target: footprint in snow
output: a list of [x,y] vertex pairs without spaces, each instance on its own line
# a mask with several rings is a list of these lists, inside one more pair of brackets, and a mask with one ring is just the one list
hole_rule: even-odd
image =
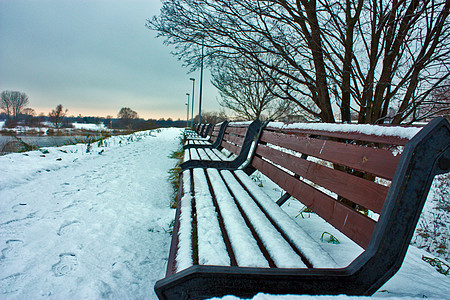
[[17,251],[24,243],[22,240],[14,240],[13,239],[6,241],[6,243],[7,247],[1,250],[1,253],[0,260],[2,260],[6,258],[14,256]]
[[17,204],[11,207],[11,209],[15,212],[19,211],[17,209],[23,208],[27,206],[27,203],[20,203],[18,204]]
[[57,263],[52,266],[52,270],[54,274],[56,277],[60,277],[68,274],[76,270],[78,263],[76,255],[72,253],[63,253],[59,255],[59,262]]
[[21,273],[17,273],[0,279],[0,293],[3,294],[7,294],[16,292],[20,290],[21,288],[18,284],[22,282],[25,277],[26,276]]
[[105,282],[100,280],[97,283],[99,294],[102,299],[109,299],[112,297],[113,293],[113,292],[109,284],[105,283]]
[[58,230],[57,233],[58,236],[61,236],[68,233],[73,231],[74,230],[76,226],[80,224],[80,222],[75,220],[76,221],[67,221],[62,224]]

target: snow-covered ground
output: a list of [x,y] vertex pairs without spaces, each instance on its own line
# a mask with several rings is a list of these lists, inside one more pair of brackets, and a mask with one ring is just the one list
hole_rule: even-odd
[[164,129],[160,131],[137,133],[130,136],[117,136],[91,146],[88,154],[86,145],[80,144],[18,154],[12,154],[0,157],[0,299],[30,299],[49,297],[60,299],[103,298],[155,298],[153,290],[154,283],[164,275],[170,239],[170,224],[174,216],[174,210],[169,208],[170,188],[167,172],[176,162],[168,157],[179,145],[180,129]]
[[74,129],[81,129],[93,131],[102,131],[107,130],[107,128],[103,123],[95,124],[76,123],[73,123],[72,125]]
[[[174,217],[174,210],[169,208],[171,189],[168,179],[168,170],[174,166],[175,160],[169,158],[170,153],[179,148],[180,129],[164,129],[137,133],[129,136],[115,136],[91,145],[82,144],[47,148],[37,151],[0,156],[0,299],[25,299],[48,298],[59,299],[102,298],[125,299],[156,299],[153,288],[156,281],[164,276],[170,240],[170,225]],[[399,272],[373,296],[380,298],[419,298],[450,299],[450,277],[438,273],[434,267],[422,260],[422,255],[430,257],[434,255],[411,245],[405,261]],[[254,299],[290,299],[299,300],[316,298],[308,296],[279,296],[259,294]],[[296,218],[305,226],[328,225],[313,216],[306,216]],[[302,207],[291,201],[283,206],[294,217]],[[335,236],[341,239],[342,244],[324,244],[330,248],[344,248],[345,244],[340,236]],[[346,296],[323,296],[316,299],[352,299]],[[271,187],[269,182],[264,182],[263,188],[279,193]],[[320,228],[317,232],[333,230]],[[238,299],[230,296],[222,299]]]

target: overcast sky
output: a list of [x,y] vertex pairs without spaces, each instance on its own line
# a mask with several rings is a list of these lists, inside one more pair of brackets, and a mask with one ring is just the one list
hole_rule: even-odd
[[[68,115],[99,116],[116,116],[121,107],[129,107],[136,111],[142,118],[186,118],[186,93],[192,93],[192,82],[189,78],[196,77],[195,103],[195,111],[198,112],[199,72],[187,74],[187,69],[182,67],[182,63],[170,54],[170,48],[163,45],[163,39],[155,39],[156,33],[145,27],[146,19],[159,14],[160,0],[0,0],[0,90],[18,90],[26,93],[30,99],[30,107],[46,114],[59,103],[69,109]],[[205,76],[202,111],[218,111],[220,108],[217,102],[218,94],[209,81],[209,76]]]

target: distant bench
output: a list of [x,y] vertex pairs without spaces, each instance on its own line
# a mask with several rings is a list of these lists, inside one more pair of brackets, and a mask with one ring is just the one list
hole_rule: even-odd
[[[252,158],[238,170],[225,162],[221,165],[215,161],[203,161],[198,165],[193,164],[182,172],[182,185],[179,197],[166,277],[156,283],[155,289],[159,299],[200,299],[231,294],[241,297],[251,297],[259,292],[275,294],[326,294],[371,295],[393,276],[401,266],[421,212],[434,176],[450,170],[450,126],[447,120],[440,118],[434,120],[421,130],[397,127],[360,125],[297,124],[270,123],[259,131]],[[301,228],[280,206],[291,196],[302,203],[360,246],[363,252],[348,265],[340,265],[341,259],[324,250],[320,241]],[[247,176],[257,169],[286,192],[280,199],[270,198]]]
[[212,124],[208,124],[198,124],[195,126],[193,126],[197,129],[193,130],[186,130],[185,133],[185,138],[188,139],[194,139],[192,140],[199,139],[203,139],[207,137],[212,127]]
[[[211,144],[206,144],[192,143],[192,140],[188,140],[188,144],[184,146],[185,151],[184,162],[180,165],[183,169],[203,166],[203,163],[207,163],[210,167],[216,164],[221,166],[225,165],[230,168],[236,168],[243,164],[248,157],[252,145],[261,127],[261,122],[258,120],[251,122],[234,122],[221,124],[218,132],[215,127],[213,130],[219,133],[211,138]],[[224,148],[228,153],[222,152]]]
[[[228,124],[228,121],[224,121],[224,122],[216,124],[212,129],[211,133],[212,134],[203,138],[190,136],[189,133],[185,133],[185,138],[184,136],[185,142],[184,149],[199,147],[212,147],[216,148],[221,145],[220,144],[225,130]],[[218,145],[214,144],[218,142]]]

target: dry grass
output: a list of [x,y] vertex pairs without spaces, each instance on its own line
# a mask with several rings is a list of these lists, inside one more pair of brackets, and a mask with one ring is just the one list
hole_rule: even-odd
[[[175,166],[168,171],[169,175],[169,182],[170,182],[172,186],[172,190],[173,190],[170,202],[170,207],[172,208],[176,208],[177,204],[177,198],[179,193],[180,187],[180,180],[181,166],[180,166],[183,161],[184,157],[184,151],[182,147],[181,148],[172,153],[169,157],[177,160],[177,162]],[[180,144],[182,145],[184,144],[184,140],[180,137]]]

